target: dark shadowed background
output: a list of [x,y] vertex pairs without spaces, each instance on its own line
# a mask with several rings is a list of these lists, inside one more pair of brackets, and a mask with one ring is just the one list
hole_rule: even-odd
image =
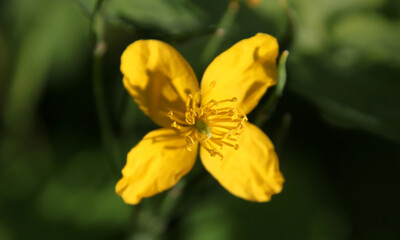
[[[287,0],[242,0],[238,2],[203,0],[5,0],[0,2],[0,240],[29,239],[264,239],[348,240],[353,239],[400,239],[400,178],[400,0]],[[175,46],[193,67],[199,79],[208,63],[217,55],[241,39],[250,37],[259,32],[274,35],[279,41],[281,51],[288,49],[290,53],[287,63],[287,84],[274,109],[263,108],[271,95],[271,88],[249,118],[253,122],[262,116],[267,118],[261,127],[274,142],[280,159],[281,170],[286,180],[282,193],[274,196],[269,203],[251,203],[230,195],[206,171],[198,160],[194,170],[173,190],[145,200],[137,207],[125,205],[114,189],[129,150],[149,131],[157,127],[138,108],[123,88],[119,66],[121,53],[134,40],[146,38],[160,39]]]

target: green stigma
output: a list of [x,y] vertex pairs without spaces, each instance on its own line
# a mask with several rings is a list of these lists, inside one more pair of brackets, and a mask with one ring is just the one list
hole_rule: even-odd
[[202,134],[204,134],[209,138],[210,138],[212,134],[211,135],[211,130],[209,126],[207,124],[200,120],[198,120],[195,122],[195,126],[198,131]]

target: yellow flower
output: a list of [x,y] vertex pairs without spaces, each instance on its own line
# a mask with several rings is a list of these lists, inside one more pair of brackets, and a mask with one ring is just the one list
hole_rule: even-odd
[[123,81],[125,87],[143,112],[162,128],[150,132],[128,153],[126,165],[122,171],[123,176],[116,186],[116,191],[126,203],[137,204],[143,198],[152,196],[174,186],[193,166],[199,149],[201,160],[206,169],[218,180],[221,185],[234,195],[248,200],[261,202],[270,200],[271,196],[281,191],[284,180],[279,170],[278,158],[268,137],[256,126],[248,122],[246,116],[256,105],[267,89],[276,83],[276,59],[278,55],[278,45],[276,39],[269,35],[260,33],[252,37],[241,41],[217,57],[207,68],[201,82],[201,89],[192,68],[174,48],[163,42],[156,40],[140,40],[133,43],[125,50],[121,58],[121,70],[124,76]]

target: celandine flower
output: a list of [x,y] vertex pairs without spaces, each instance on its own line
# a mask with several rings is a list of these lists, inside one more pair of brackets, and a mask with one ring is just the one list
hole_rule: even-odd
[[271,141],[259,128],[248,122],[246,116],[256,105],[267,89],[276,83],[276,59],[278,55],[278,45],[276,39],[269,35],[259,33],[253,37],[240,41],[215,59],[205,71],[201,84],[201,91],[193,70],[181,55],[171,46],[158,40],[140,40],[133,43],[125,50],[121,58],[121,70],[124,76],[123,81],[125,87],[143,112],[163,128],[149,132],[129,153],[126,165],[122,171],[123,176],[116,186],[116,191],[128,204],[137,204],[143,198],[152,196],[172,187],[193,167],[199,148],[201,161],[205,167],[228,191],[237,196],[252,201],[269,201],[272,195],[281,191],[284,180],[279,170],[278,159]]

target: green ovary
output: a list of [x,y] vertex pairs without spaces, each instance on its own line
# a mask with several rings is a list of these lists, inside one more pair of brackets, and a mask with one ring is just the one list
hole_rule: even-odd
[[196,129],[202,134],[204,134],[208,137],[211,137],[211,131],[210,127],[207,124],[200,120],[196,120],[195,125]]

